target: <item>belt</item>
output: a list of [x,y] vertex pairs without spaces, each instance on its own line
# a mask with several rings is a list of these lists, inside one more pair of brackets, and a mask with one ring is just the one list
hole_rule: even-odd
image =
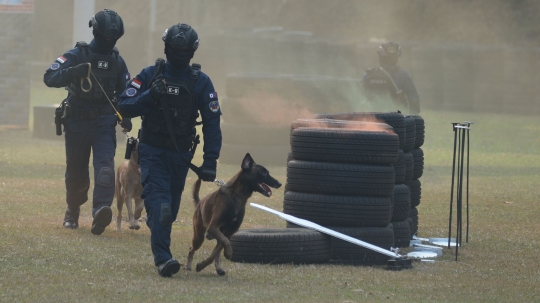
[[99,117],[104,114],[112,114],[114,113],[112,109],[113,108],[106,107],[98,109],[92,110],[84,110],[77,108],[73,106],[68,106],[67,109],[68,115],[71,117],[76,118],[95,119]]
[[[174,144],[168,135],[166,137],[163,135],[151,132],[142,128],[139,137],[139,141],[141,142],[155,147],[176,150]],[[181,150],[190,150],[192,143],[188,138],[183,140],[178,140],[178,145]]]

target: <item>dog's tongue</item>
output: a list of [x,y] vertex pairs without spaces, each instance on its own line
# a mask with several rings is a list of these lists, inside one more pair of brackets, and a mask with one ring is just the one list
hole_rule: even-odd
[[262,183],[260,183],[261,187],[269,194],[270,197],[272,195],[272,191],[271,190],[266,184]]

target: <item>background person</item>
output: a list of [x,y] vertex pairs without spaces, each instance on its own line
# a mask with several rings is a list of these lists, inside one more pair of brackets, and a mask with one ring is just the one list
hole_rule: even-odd
[[362,78],[362,82],[370,102],[377,102],[385,98],[391,99],[397,109],[404,113],[415,114],[420,113],[420,99],[409,73],[397,65],[400,56],[402,52],[401,47],[396,43],[391,41],[383,44],[377,49],[380,67],[366,70]]
[[216,167],[222,143],[222,137],[220,127],[220,110],[217,94],[209,77],[200,70],[200,64],[188,65],[199,45],[199,39],[195,30],[187,24],[178,24],[170,27],[164,32],[162,39],[165,43],[166,62],[157,60],[156,65],[147,67],[128,84],[126,89],[120,98],[119,107],[122,114],[132,117],[142,116],[138,150],[143,192],[141,196],[144,200],[147,217],[147,224],[151,232],[151,247],[159,275],[169,277],[178,272],[180,265],[172,256],[170,249],[172,223],[176,220],[180,205],[180,201],[191,160],[194,154],[194,145],[199,140],[196,136],[196,120],[200,113],[202,117],[202,130],[204,138],[204,161],[197,174],[204,181],[214,181],[216,176]]
[[[115,11],[104,9],[91,18],[89,26],[93,28],[94,39],[90,43],[78,42],[75,47],[57,58],[45,73],[43,82],[49,87],[67,87],[68,93],[64,109],[64,123],[66,158],[66,169],[65,176],[67,208],[63,224],[64,228],[77,229],[81,205],[88,201],[88,191],[90,186],[89,169],[89,161],[91,150],[93,154],[94,182],[92,214],[93,218],[91,232],[99,236],[111,222],[112,215],[111,206],[115,190],[115,173],[114,160],[116,145],[116,133],[115,129],[118,119],[107,97],[112,101],[123,91],[130,76],[125,63],[115,46],[116,42],[124,33],[124,26],[121,18]],[[126,132],[131,130],[131,119],[125,119],[120,123]],[[94,76],[90,75],[91,87],[86,78],[89,74],[89,63],[91,63],[91,71]],[[97,82],[101,84],[102,90]]]

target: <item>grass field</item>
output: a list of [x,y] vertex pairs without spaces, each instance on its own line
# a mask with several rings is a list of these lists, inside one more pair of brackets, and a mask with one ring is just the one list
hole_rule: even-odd
[[[453,141],[451,122],[472,121],[470,156],[470,222],[469,241],[459,250],[459,261],[455,262],[454,249],[443,248],[443,257],[431,264],[415,262],[413,269],[395,272],[379,267],[340,266],[323,264],[315,265],[263,265],[223,262],[227,275],[219,278],[212,266],[199,273],[181,271],[171,279],[161,278],[157,275],[149,245],[149,231],[143,223],[140,231],[125,229],[118,233],[112,224],[100,237],[90,234],[91,203],[86,203],[81,210],[80,228],[74,231],[62,229],[62,222],[65,205],[64,170],[65,160],[63,142],[34,139],[28,130],[0,130],[0,302],[248,302],[540,302],[540,276],[538,254],[540,250],[539,195],[540,142],[538,118],[466,113],[443,113],[428,111],[422,113],[426,125],[425,154],[425,167],[422,179],[422,199],[419,208],[419,237],[447,237]],[[192,204],[188,194],[184,194],[178,219],[173,226],[172,253],[183,263],[190,245]],[[243,228],[285,227],[285,220],[248,206]],[[281,187],[270,199],[255,193],[250,201],[282,211],[283,191]],[[228,179],[239,170],[239,165],[218,164],[218,179]],[[269,167],[270,172],[282,183],[286,182],[286,167]],[[209,254],[215,244],[207,241],[195,257],[196,263]],[[118,143],[116,166],[123,161],[124,144]],[[203,184],[203,195],[217,188],[212,184]],[[185,188],[190,188],[196,177],[190,172]],[[37,100],[33,94],[34,103],[58,103],[45,99]],[[199,164],[203,161],[199,153],[194,163]],[[254,159],[263,165],[265,159]]]

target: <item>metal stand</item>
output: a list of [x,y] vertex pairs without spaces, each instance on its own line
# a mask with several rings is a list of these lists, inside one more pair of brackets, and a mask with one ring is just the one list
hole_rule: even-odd
[[[462,219],[463,197],[464,171],[464,159],[467,158],[466,167],[467,172],[465,181],[466,185],[466,241],[468,244],[469,220],[469,154],[469,132],[471,123],[473,122],[467,121],[463,123],[452,123],[453,127],[454,135],[453,163],[450,202],[449,224],[448,245],[449,249],[451,246],[452,217],[453,208],[454,190],[454,181],[456,178],[456,240],[455,244],[456,248],[456,262],[458,259],[458,252],[459,248],[462,244],[462,239],[463,231],[462,227],[463,223]],[[465,145],[467,146],[466,153],[465,152]]]

